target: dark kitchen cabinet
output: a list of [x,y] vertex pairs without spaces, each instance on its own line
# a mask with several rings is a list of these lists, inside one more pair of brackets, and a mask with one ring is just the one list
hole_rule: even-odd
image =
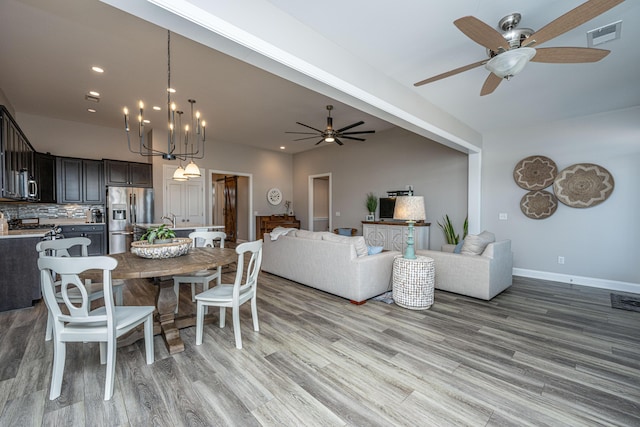
[[127,162],[123,161],[104,159],[105,176],[106,186],[134,187],[153,187],[152,177],[152,164],[148,163]]
[[[80,237],[86,237],[90,239],[91,243],[88,248],[88,255],[90,256],[107,254],[107,236],[105,224],[83,224],[79,225],[64,225],[60,227],[65,238]],[[68,250],[71,256],[81,256],[81,248],[77,246]]]
[[104,204],[105,198],[105,189],[103,167],[103,161],[63,157],[57,157],[57,203],[77,203]]
[[0,198],[19,200],[32,200],[29,196],[30,191],[27,182],[33,177],[34,171],[34,150],[24,134],[8,111],[4,106],[0,106],[0,154],[1,158],[0,165]]
[[38,198],[40,202],[47,203],[56,203],[56,183],[57,179],[56,174],[56,157],[50,154],[40,153],[35,152],[35,177],[38,184]]
[[32,306],[33,301],[41,299],[40,286],[40,276],[37,264],[38,254],[34,247],[42,239],[38,237],[24,237],[18,238],[4,238],[0,239],[0,273],[0,311],[10,310]]

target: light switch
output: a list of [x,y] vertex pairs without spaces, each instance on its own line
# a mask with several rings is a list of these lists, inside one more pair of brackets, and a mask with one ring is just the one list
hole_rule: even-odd
[[508,218],[508,214],[506,213],[499,213],[499,220],[507,220]]
[[335,213],[336,217],[340,217],[341,213],[338,211],[336,211],[336,215]]

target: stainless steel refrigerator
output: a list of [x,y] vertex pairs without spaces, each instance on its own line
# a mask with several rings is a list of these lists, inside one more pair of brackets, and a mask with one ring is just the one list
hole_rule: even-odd
[[134,237],[134,232],[135,224],[152,223],[154,215],[154,194],[153,189],[149,188],[119,187],[108,187],[107,196],[108,200],[107,209],[107,218],[109,241],[109,246],[108,250],[110,254],[128,252]]

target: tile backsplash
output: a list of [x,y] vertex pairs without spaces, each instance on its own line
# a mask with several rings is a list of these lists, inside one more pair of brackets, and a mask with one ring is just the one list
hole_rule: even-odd
[[0,203],[0,211],[4,212],[6,219],[25,218],[56,219],[80,219],[84,220],[86,216],[86,210],[95,208],[99,209],[104,213],[104,205],[78,204],[54,204],[32,203],[13,203]]

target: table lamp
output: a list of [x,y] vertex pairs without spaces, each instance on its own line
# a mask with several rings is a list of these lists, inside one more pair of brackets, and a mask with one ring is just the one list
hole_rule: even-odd
[[408,225],[408,230],[407,245],[404,257],[406,259],[416,259],[414,247],[413,230],[416,221],[422,221],[426,219],[423,196],[398,196],[396,200],[393,218],[396,219],[406,220]]

